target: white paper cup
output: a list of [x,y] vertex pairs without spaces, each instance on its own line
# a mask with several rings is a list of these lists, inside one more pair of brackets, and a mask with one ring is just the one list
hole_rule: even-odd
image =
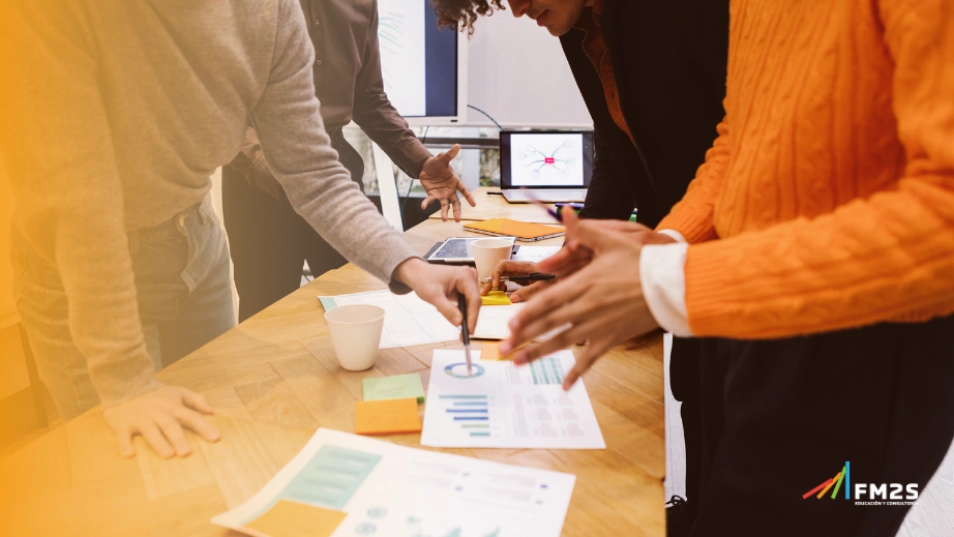
[[328,325],[332,344],[337,358],[342,368],[352,371],[361,371],[373,367],[382,333],[385,311],[382,307],[360,304],[340,306],[325,312],[324,316]]
[[509,240],[494,238],[478,239],[472,243],[476,267],[478,274],[478,282],[485,278],[490,277],[498,262],[505,260],[509,260],[511,257],[513,243]]

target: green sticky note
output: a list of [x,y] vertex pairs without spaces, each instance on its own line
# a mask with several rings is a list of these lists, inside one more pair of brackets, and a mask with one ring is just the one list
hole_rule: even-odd
[[368,378],[363,379],[364,401],[391,399],[417,398],[418,402],[423,402],[425,396],[421,378],[419,373],[406,374],[386,377]]

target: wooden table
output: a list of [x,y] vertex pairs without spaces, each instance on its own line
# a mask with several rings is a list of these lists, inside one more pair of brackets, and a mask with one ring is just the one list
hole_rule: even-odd
[[[162,461],[137,437],[137,458],[121,459],[114,436],[96,408],[54,429],[0,460],[0,536],[126,535],[131,536],[208,536],[239,535],[209,524],[209,518],[248,499],[296,454],[319,426],[352,432],[355,401],[362,399],[362,378],[420,371],[427,386],[432,350],[442,344],[380,350],[375,368],[361,373],[345,372],[336,363],[317,296],[382,289],[386,286],[351,265],[326,274],[159,373],[159,380],[204,393],[217,412],[212,420],[222,434],[222,441],[211,445],[191,435],[192,457]],[[663,481],[665,468],[663,362],[661,337],[611,350],[584,377],[608,449],[592,450],[441,449],[452,453],[578,475],[563,534],[567,536],[660,536],[665,534]],[[466,236],[459,224],[429,220],[406,233],[408,241],[422,253],[444,236]],[[383,437],[398,444],[420,448],[420,434]],[[481,203],[497,203],[497,216],[510,216],[505,201],[481,196]]]
[[[499,193],[500,188],[492,188],[482,187],[472,192],[477,206],[472,207],[463,199],[461,199],[461,210],[462,220],[483,220],[500,217],[534,223],[547,224],[553,223],[552,218],[544,211],[534,204],[525,203],[519,204],[511,204],[505,201]],[[430,215],[429,219],[441,220],[441,213],[438,211]],[[449,215],[453,218],[453,212],[449,210]]]

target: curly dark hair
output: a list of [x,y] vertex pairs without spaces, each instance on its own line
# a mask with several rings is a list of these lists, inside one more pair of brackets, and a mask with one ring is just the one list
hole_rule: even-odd
[[458,28],[462,31],[467,30],[468,36],[472,36],[474,32],[474,26],[479,16],[491,16],[495,10],[506,10],[502,0],[431,0],[441,28]]

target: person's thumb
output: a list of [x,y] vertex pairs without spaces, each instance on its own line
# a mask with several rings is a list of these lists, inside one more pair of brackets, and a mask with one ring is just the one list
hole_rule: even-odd
[[450,322],[455,326],[460,326],[462,323],[462,314],[458,306],[455,291],[453,300],[443,293],[438,293],[432,296],[428,301]]
[[451,149],[446,152],[440,154],[439,157],[440,160],[449,165],[450,162],[459,154],[460,150],[460,144],[455,144]]

